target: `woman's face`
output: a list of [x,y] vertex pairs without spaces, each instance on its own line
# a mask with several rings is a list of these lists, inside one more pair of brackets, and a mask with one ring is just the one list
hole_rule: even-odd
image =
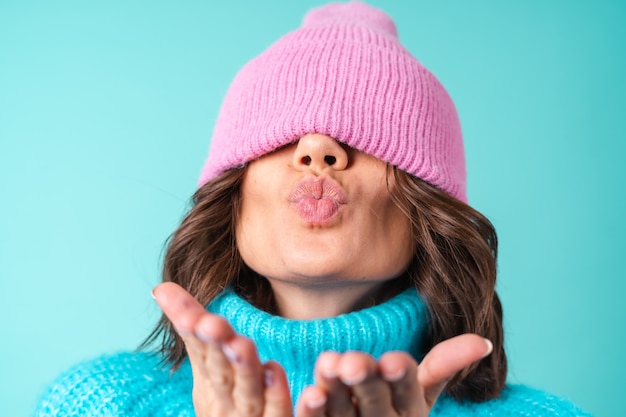
[[387,165],[378,159],[340,144],[330,137],[319,134],[309,134],[302,137],[297,143],[287,146],[250,163],[242,184],[242,206],[236,229],[237,246],[244,261],[249,267],[272,282],[279,281],[307,286],[323,285],[379,283],[398,276],[405,270],[413,254],[409,219],[392,203],[387,184]]

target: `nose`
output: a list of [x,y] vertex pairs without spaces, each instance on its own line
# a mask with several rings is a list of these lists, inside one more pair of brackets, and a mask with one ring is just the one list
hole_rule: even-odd
[[327,169],[338,170],[344,170],[348,165],[348,153],[339,142],[329,136],[315,133],[305,135],[299,139],[294,153],[293,160],[294,167],[301,170],[308,169],[312,170],[316,172],[321,172]]

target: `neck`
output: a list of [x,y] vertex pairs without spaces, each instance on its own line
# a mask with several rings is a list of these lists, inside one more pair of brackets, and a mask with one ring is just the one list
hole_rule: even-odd
[[417,360],[421,359],[420,346],[428,328],[425,307],[414,288],[408,289],[378,305],[335,317],[312,320],[294,320],[270,314],[253,306],[229,288],[222,293],[208,305],[208,310],[226,318],[237,332],[253,340],[256,344],[261,361],[275,360],[283,366],[287,374],[294,402],[297,400],[302,389],[313,382],[313,371],[316,360],[320,353],[327,350],[342,352],[353,350],[366,352],[377,358],[386,351],[397,350],[409,352]]
[[335,283],[331,285],[304,285],[300,283],[272,280],[271,285],[275,303],[276,313],[285,318],[297,320],[309,320],[323,318],[334,317],[356,311],[379,304],[399,292],[398,289],[392,292],[383,290],[387,287],[384,283],[377,282],[353,283]]

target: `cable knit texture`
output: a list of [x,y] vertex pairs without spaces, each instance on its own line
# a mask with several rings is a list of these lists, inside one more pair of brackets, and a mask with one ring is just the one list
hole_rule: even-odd
[[226,95],[215,126],[208,158],[200,176],[200,186],[228,169],[241,166],[280,147],[293,142],[307,133],[322,133],[419,177],[463,201],[467,201],[465,163],[461,130],[455,106],[442,84],[401,45],[394,22],[382,11],[360,2],[327,5],[309,12],[300,28],[286,35],[242,68],[233,81]]
[[[283,365],[289,377],[292,394],[296,399],[304,386],[312,382],[312,367],[316,357],[323,350],[363,350],[377,357],[385,351],[399,349],[407,351],[418,357],[417,347],[425,329],[426,312],[422,303],[414,290],[408,290],[384,304],[333,318],[308,321],[289,320],[260,311],[231,291],[224,291],[207,309],[227,318],[236,330],[256,341],[262,360],[275,359]],[[148,353],[123,353],[102,357],[76,366],[61,375],[44,394],[38,404],[35,416],[112,416],[127,417],[194,416],[191,394],[192,376],[188,361],[175,373],[160,365],[160,358]],[[465,402],[458,403],[446,396],[440,397],[431,413],[432,417],[508,416],[527,417],[569,417],[590,416],[567,401],[540,391],[517,385],[508,385],[498,399],[480,403]]]

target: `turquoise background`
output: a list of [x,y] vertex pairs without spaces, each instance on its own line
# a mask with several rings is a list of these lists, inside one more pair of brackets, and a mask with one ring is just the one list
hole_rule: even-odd
[[[0,351],[0,415],[9,416],[29,415],[40,392],[57,374],[75,362],[104,353],[135,348],[159,316],[149,292],[159,280],[159,263],[164,241],[182,218],[203,162],[220,102],[236,70],[281,35],[298,26],[304,13],[319,1],[179,1],[0,1],[0,309],[2,324]],[[371,1],[394,17],[404,44],[446,85],[457,104],[465,133],[471,203],[494,221],[501,243],[499,290],[504,304],[511,381],[523,382],[569,398],[599,417],[623,415],[623,386],[626,313],[624,272],[626,127],[626,3],[618,1]]]

